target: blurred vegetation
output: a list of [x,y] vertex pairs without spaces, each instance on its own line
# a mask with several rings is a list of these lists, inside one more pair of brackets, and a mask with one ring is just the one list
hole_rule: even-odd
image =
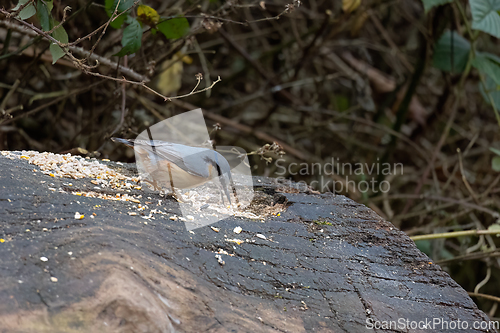
[[[133,161],[133,151],[110,142],[110,136],[132,137],[154,123],[187,110],[203,107],[209,127],[218,123],[223,129],[213,133],[216,144],[235,145],[250,151],[255,174],[289,178],[315,186],[319,190],[337,191],[365,204],[412,236],[422,235],[416,244],[454,277],[492,319],[498,317],[499,286],[494,282],[500,275],[499,242],[496,236],[500,214],[500,89],[500,0],[409,0],[279,1],[195,0],[191,1],[75,0],[5,0],[0,3],[0,150],[35,150],[98,156],[115,160]],[[282,160],[269,149],[262,146],[278,142],[286,153]],[[263,151],[274,160],[261,158]]]

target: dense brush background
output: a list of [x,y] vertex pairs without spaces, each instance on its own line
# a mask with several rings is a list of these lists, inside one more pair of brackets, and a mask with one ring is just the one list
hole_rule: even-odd
[[[437,69],[433,54],[439,38],[451,30],[467,39],[467,23],[460,15],[456,2],[471,16],[467,1],[459,1],[434,8],[426,13],[420,0],[303,1],[222,1],[218,0],[166,1],[144,0],[142,4],[152,7],[162,16],[185,15],[191,27],[184,38],[169,39],[145,26],[140,50],[126,59],[113,56],[120,50],[123,30],[109,27],[94,50],[95,54],[121,64],[150,79],[148,86],[166,96],[187,95],[197,84],[196,73],[204,74],[198,89],[209,87],[220,76],[221,80],[210,90],[169,102],[139,86],[85,74],[66,56],[53,65],[48,42],[8,25],[19,23],[0,14],[0,150],[32,150],[79,154],[130,162],[134,160],[133,151],[110,141],[110,135],[132,138],[149,126],[171,116],[197,108],[204,109],[209,130],[217,122],[222,129],[211,134],[218,145],[237,145],[251,153],[254,175],[279,176],[307,182],[345,182],[341,193],[367,205],[410,235],[488,228],[498,222],[500,207],[500,174],[492,168],[493,148],[500,148],[500,129],[493,110],[481,95],[479,74],[474,68],[464,78],[459,68]],[[499,242],[494,235],[418,241],[418,246],[444,268],[470,293],[491,272],[491,277],[478,292],[499,297]],[[54,1],[53,16],[61,21],[65,6],[71,6],[70,18],[64,24],[70,42],[91,33],[109,19],[102,1]],[[335,174],[312,172],[311,163],[329,163],[333,158],[336,163],[399,164],[404,166],[402,174],[348,173],[337,169]],[[365,191],[345,186],[346,179],[359,183],[388,181],[389,192]],[[278,142],[286,153],[278,164],[288,168],[285,174],[275,163],[278,155],[267,151],[263,157],[273,157],[271,164],[261,157],[261,146]],[[496,53],[500,44],[498,39],[483,33],[476,37],[480,50]],[[474,297],[480,308],[494,318],[498,316],[496,300]],[[100,65],[92,71],[113,77],[124,77],[115,67]],[[102,34],[98,33],[78,44],[89,51]],[[1,0],[0,6],[9,11],[17,4],[17,0]],[[36,16],[26,20],[39,27]],[[300,173],[308,165],[309,171]]]

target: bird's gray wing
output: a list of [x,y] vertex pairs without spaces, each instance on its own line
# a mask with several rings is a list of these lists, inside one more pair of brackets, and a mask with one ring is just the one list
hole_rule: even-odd
[[143,149],[147,150],[150,155],[150,159],[154,162],[157,157],[158,161],[165,160],[175,164],[182,169],[192,175],[205,178],[209,177],[208,166],[205,158],[215,151],[205,148],[193,147],[177,144],[154,140],[152,142],[148,140],[135,140],[134,146],[139,146]]

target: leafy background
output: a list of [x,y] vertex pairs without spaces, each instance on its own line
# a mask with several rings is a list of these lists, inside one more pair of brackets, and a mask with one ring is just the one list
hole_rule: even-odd
[[[499,263],[498,239],[500,194],[500,89],[500,0],[426,0],[382,1],[378,0],[310,1],[133,1],[129,0],[83,1],[2,1],[0,13],[0,149],[50,151],[133,162],[133,151],[110,142],[110,136],[132,137],[161,119],[200,107],[205,110],[209,127],[218,122],[223,129],[212,134],[218,144],[240,146],[252,153],[253,174],[281,176],[308,183],[337,182],[337,191],[369,206],[417,240],[417,245],[464,287],[490,317],[497,320]],[[403,174],[350,173],[337,168],[335,174],[312,173],[312,163],[328,164],[333,158],[336,163],[403,164]],[[277,140],[287,153],[277,166],[276,156],[261,147]],[[391,185],[387,193],[377,190],[360,191],[356,186],[368,181],[378,185],[384,180]],[[183,98],[167,100],[163,97],[187,95]],[[206,91],[190,95],[193,88]],[[31,23],[43,33],[32,30]],[[299,172],[309,165],[309,172]]]

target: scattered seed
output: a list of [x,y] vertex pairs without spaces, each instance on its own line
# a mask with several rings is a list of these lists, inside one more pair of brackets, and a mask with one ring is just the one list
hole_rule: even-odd
[[239,239],[227,239],[228,243],[229,242],[237,243],[239,245],[243,243],[244,243],[244,241]]
[[215,258],[217,258],[218,262],[221,266],[225,265],[225,261],[222,259],[221,255],[217,254],[216,256],[215,254]]

